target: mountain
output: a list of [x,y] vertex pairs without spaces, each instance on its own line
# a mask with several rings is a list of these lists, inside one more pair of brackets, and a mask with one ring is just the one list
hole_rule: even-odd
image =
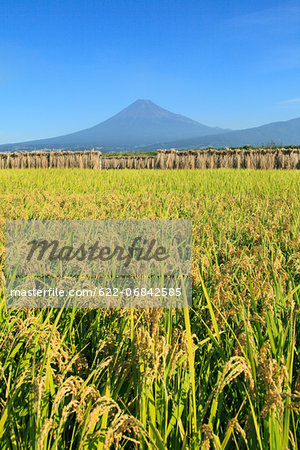
[[300,145],[300,118],[296,118],[288,121],[276,122],[257,127],[234,131],[223,133],[216,135],[200,136],[196,138],[182,139],[175,141],[168,142],[163,144],[163,148],[191,149],[212,146],[216,148],[225,147],[241,147],[246,145],[257,146],[268,145],[275,144],[279,146],[288,145]]
[[97,125],[87,129],[66,135],[53,138],[43,139],[16,144],[9,144],[11,145],[29,148],[45,146],[51,147],[64,146],[86,146],[101,147],[109,149],[118,148],[134,148],[156,143],[215,134],[226,131],[220,128],[207,126],[179,114],[175,114],[164,109],[149,100],[138,100],[114,116]]
[[103,151],[128,151],[133,150],[138,151],[155,150],[159,148],[175,148],[179,149],[198,148],[212,146],[216,148],[225,147],[238,147],[248,145],[257,146],[274,144],[279,145],[300,145],[300,118],[280,122],[272,123],[258,127],[232,131],[215,127],[209,127],[179,114],[175,114],[160,107],[149,100],[138,100],[114,116],[97,125],[87,129],[59,137],[38,140],[15,144],[0,145],[0,151],[9,151],[32,150],[47,148],[80,149],[99,148]]

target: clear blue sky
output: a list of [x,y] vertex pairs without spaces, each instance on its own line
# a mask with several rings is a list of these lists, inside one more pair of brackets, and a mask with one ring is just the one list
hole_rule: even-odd
[[137,99],[148,99],[173,112],[183,114],[207,125],[234,128],[244,128],[274,121],[300,117],[300,1],[250,0],[154,0],[0,0],[0,143],[4,143],[60,135],[94,125],[116,113]]

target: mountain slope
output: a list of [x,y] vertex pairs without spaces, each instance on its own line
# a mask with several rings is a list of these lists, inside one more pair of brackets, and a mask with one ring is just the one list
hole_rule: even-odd
[[300,145],[300,118],[296,118],[288,121],[276,122],[261,126],[247,129],[228,132],[215,135],[199,136],[196,138],[182,139],[175,141],[166,142],[162,144],[163,148],[169,148],[173,147],[178,149],[197,148],[208,146],[212,146],[216,148],[225,147],[238,147],[246,145],[257,146],[274,144],[279,145]]

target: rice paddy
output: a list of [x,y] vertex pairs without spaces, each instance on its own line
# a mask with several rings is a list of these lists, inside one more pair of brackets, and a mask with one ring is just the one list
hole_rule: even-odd
[[[71,169],[12,169],[0,171],[0,302],[0,448],[9,449],[211,449],[299,449],[300,370],[299,295],[300,266],[299,249],[300,176],[298,171],[232,170],[174,170],[106,171]],[[126,309],[70,310],[6,309],[4,291],[4,226],[7,219],[61,220],[190,219],[193,225],[193,307],[189,309]]]

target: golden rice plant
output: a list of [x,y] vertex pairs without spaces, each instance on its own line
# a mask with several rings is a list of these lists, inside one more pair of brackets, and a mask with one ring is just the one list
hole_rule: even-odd
[[[299,449],[300,372],[299,351],[299,286],[300,272],[299,249],[299,175],[298,171],[210,170],[179,171],[143,170],[106,171],[71,169],[21,169],[0,171],[0,316],[0,448],[65,449],[183,449]],[[4,281],[4,228],[6,219],[63,220],[190,219],[193,225],[193,307],[180,309],[122,309],[68,310],[6,309],[5,304]],[[198,154],[197,164],[206,164]]]

